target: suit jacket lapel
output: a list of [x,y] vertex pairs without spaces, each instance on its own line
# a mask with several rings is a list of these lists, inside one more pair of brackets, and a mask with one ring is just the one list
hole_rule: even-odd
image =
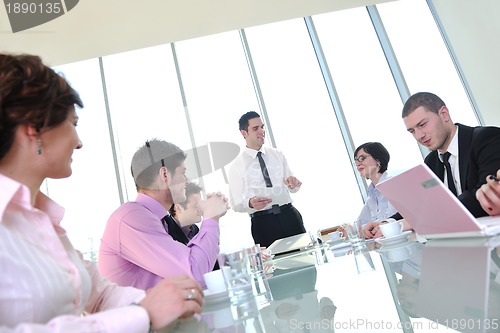
[[469,164],[469,159],[474,128],[462,125],[457,123],[459,130],[458,135],[459,157],[459,164],[460,180],[462,192],[466,191],[466,186],[467,176]]

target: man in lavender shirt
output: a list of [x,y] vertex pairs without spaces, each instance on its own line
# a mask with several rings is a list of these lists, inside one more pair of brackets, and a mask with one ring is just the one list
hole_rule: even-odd
[[205,218],[197,235],[186,245],[173,239],[168,232],[168,226],[164,219],[173,203],[186,201],[185,189],[187,182],[184,163],[186,155],[180,148],[171,143],[156,139],[147,142],[132,157],[131,169],[138,193],[136,200],[121,205],[109,218],[101,241],[98,264],[101,274],[120,285],[147,289],[153,287],[163,278],[185,274],[194,277],[203,287],[204,283],[203,275],[213,269],[219,250],[219,218],[225,214],[228,208],[227,199],[220,193],[208,195],[206,200],[199,200],[198,207]]

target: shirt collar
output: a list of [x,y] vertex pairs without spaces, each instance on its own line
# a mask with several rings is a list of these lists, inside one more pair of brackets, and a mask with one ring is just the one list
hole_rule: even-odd
[[257,157],[257,153],[260,151],[261,153],[265,155],[266,154],[266,150],[264,146],[263,146],[259,149],[261,150],[250,149],[252,148],[245,147],[244,153],[245,153],[254,159]]
[[[452,156],[457,157],[458,157],[459,150],[458,145],[458,134],[459,128],[457,125],[457,129],[448,147],[447,152],[449,152]],[[443,162],[442,155],[442,154],[438,152],[438,156],[441,162]]]
[[457,129],[453,138],[452,139],[448,148],[448,152],[450,152],[450,154],[456,157],[457,157],[459,152],[458,143],[458,133],[459,129],[457,125]]
[[168,212],[162,204],[153,198],[147,195],[142,193],[138,193],[138,195],[136,199],[136,202],[142,205],[152,212],[155,215],[161,220],[164,216],[168,214]]
[[[31,201],[31,196],[29,188],[23,184],[16,181],[0,173],[0,182],[2,190],[0,193],[0,223],[2,223],[5,211],[10,202],[14,202],[20,206],[28,210],[32,210]],[[64,216],[64,208],[60,206],[40,191],[36,198],[34,208],[41,210],[47,214],[54,225],[58,225]]]
[[[368,195],[371,195],[376,189],[377,191],[379,190],[375,188],[377,187],[372,183],[370,183],[370,185],[368,187],[368,192],[367,190]],[[388,178],[388,176],[389,176],[387,171],[385,171],[380,178],[377,184],[377,185],[379,184]]]

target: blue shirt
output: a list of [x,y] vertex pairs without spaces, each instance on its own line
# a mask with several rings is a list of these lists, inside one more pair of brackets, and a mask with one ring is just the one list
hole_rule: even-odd
[[[369,222],[378,222],[383,221],[398,212],[380,192],[372,182],[368,187],[368,191],[367,193],[368,197],[366,202],[358,218],[361,222],[362,226],[363,225]],[[386,170],[378,182],[381,182],[390,178]]]

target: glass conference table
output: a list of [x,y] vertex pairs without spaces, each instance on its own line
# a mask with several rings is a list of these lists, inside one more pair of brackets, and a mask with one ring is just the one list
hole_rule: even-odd
[[319,247],[274,258],[271,263],[274,270],[267,278],[270,292],[264,296],[258,296],[240,306],[231,305],[229,299],[206,300],[201,316],[175,322],[164,332],[404,332],[500,332],[500,237],[467,239],[431,240],[423,244],[415,241],[414,235],[410,235],[409,240],[399,243],[382,245],[375,242],[368,242],[365,247],[355,250],[347,244],[330,245],[325,243]]

